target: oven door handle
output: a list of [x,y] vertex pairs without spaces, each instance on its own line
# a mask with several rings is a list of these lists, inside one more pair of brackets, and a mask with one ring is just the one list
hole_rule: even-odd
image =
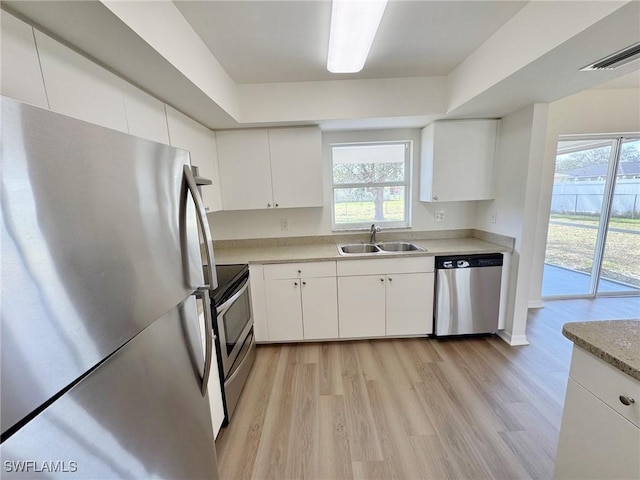
[[246,291],[249,286],[248,277],[244,283],[240,290],[227,300],[223,303],[217,307],[217,315],[219,316],[223,315],[240,296]]
[[194,295],[201,298],[203,304],[205,324],[204,328],[205,332],[205,356],[204,367],[201,382],[201,392],[204,397],[207,392],[209,378],[210,376],[213,359],[214,340],[212,315],[210,305],[210,290],[207,285],[195,290]]

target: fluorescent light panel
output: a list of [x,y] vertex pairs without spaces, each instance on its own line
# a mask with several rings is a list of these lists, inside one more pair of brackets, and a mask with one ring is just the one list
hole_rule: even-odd
[[333,73],[354,73],[362,70],[386,6],[388,0],[333,0],[332,7],[331,23],[327,69]]

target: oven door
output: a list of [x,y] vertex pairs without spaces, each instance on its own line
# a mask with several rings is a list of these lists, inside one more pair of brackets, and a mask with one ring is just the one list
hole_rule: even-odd
[[230,374],[230,370],[242,348],[246,338],[253,326],[248,277],[235,294],[217,308],[217,324],[224,375],[226,380]]

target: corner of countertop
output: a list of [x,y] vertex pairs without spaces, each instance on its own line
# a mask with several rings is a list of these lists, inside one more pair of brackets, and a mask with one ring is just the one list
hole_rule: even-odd
[[515,238],[504,235],[486,231],[473,229],[471,232],[471,236],[474,238],[503,246],[513,252],[515,245]]
[[564,324],[562,331],[563,335],[580,347],[625,373],[640,381],[640,320],[635,319],[615,320],[572,322]]

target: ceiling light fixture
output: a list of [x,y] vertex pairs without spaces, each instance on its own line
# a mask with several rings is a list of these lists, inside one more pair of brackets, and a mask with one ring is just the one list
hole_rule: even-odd
[[354,73],[362,70],[386,6],[388,0],[333,0],[332,7],[329,48],[327,70],[333,73]]

